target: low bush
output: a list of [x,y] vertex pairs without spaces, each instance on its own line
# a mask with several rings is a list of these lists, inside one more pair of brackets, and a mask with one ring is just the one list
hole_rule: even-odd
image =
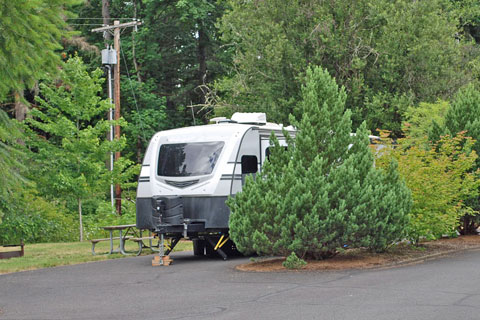
[[78,223],[69,215],[61,204],[54,204],[39,196],[29,189],[24,189],[13,193],[9,201],[0,203],[4,210],[5,214],[0,225],[0,244],[16,244],[23,240],[28,243],[67,241],[72,241],[76,239],[76,230],[78,230]]
[[286,259],[282,264],[285,268],[292,269],[299,269],[307,265],[306,261],[297,257],[297,256],[293,251]]

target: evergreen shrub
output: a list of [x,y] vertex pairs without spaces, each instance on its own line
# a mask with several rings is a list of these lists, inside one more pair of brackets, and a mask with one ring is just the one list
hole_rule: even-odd
[[247,177],[243,190],[227,201],[231,210],[230,223],[230,235],[242,253],[256,253],[262,255],[277,255],[290,256],[293,252],[298,259],[321,259],[333,256],[343,247],[367,247],[375,251],[383,251],[394,242],[404,238],[412,200],[409,190],[399,176],[394,162],[385,170],[373,168],[374,157],[369,148],[369,138],[365,123],[360,126],[355,135],[351,136],[351,112],[345,109],[346,94],[344,88],[339,88],[334,79],[319,66],[307,70],[305,84],[302,88],[302,99],[296,109],[297,117],[291,116],[291,121],[298,130],[294,140],[284,131],[289,145],[288,150],[281,147],[273,134],[270,140],[274,150],[255,179]]
[[283,265],[285,268],[292,269],[298,269],[303,267],[308,263],[302,259],[298,258],[294,252],[292,252],[286,259],[283,263]]

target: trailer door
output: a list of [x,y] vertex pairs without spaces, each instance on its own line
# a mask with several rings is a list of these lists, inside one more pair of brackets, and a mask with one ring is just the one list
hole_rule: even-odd
[[237,154],[232,179],[230,194],[234,194],[241,190],[247,175],[251,175],[255,176],[259,169],[261,164],[260,161],[260,139],[258,130],[253,130],[253,128],[247,130],[242,138]]

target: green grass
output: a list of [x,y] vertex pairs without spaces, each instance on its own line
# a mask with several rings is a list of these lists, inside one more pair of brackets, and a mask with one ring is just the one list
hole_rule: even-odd
[[[93,256],[91,252],[91,241],[83,242],[57,243],[29,244],[25,244],[25,257],[21,257],[6,259],[0,259],[0,274],[60,266],[65,265],[70,265],[82,263],[136,256],[134,255],[126,256],[119,254],[106,255],[110,248],[110,243],[107,241],[98,243],[95,248],[97,255]],[[175,247],[174,251],[183,251],[192,250],[192,243],[189,241],[182,241]],[[126,251],[137,251],[139,246],[135,243],[126,241]],[[149,249],[143,249],[142,255],[155,253]],[[0,247],[0,250],[5,251],[18,250],[18,248],[4,248]],[[118,245],[118,240],[115,244],[115,249]]]

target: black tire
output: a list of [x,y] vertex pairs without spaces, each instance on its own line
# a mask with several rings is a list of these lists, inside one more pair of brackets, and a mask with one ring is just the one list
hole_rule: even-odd
[[238,250],[236,247],[235,243],[231,240],[228,240],[222,247],[222,249],[227,255],[231,257],[236,256],[243,256]]
[[205,254],[205,247],[206,241],[204,240],[199,239],[195,239],[191,242],[193,242],[193,251],[195,256],[204,256]]
[[[220,256],[214,249],[214,247],[207,241],[205,241],[205,252],[207,257],[212,258],[219,258]],[[214,242],[218,241],[219,238],[213,238]]]
[[[233,241],[232,240],[228,240],[221,248],[221,249],[226,255],[230,257],[237,256],[243,256],[237,249]],[[210,257],[211,258],[221,258],[217,251],[214,250],[214,246],[213,248],[208,241],[206,241],[205,246],[206,256]],[[217,243],[219,239],[218,237],[214,238],[213,239],[216,244]]]

